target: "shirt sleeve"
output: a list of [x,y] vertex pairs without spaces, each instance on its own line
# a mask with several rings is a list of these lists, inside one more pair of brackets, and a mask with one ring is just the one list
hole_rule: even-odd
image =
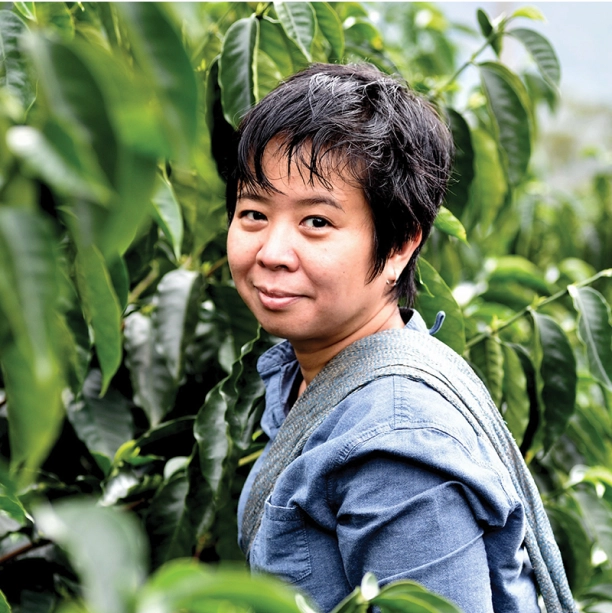
[[332,493],[337,514],[337,539],[346,575],[351,586],[358,586],[365,572],[372,571],[382,585],[401,579],[413,580],[444,596],[468,613],[493,613],[487,556],[482,531],[475,518],[469,504],[465,485],[449,478],[435,469],[404,458],[398,458],[380,451],[371,453],[345,465],[333,480]]

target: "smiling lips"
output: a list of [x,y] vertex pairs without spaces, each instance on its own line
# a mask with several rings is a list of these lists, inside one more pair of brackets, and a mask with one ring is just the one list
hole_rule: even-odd
[[254,286],[257,292],[260,301],[264,308],[271,310],[280,310],[296,302],[303,297],[302,295],[294,294],[278,290]]

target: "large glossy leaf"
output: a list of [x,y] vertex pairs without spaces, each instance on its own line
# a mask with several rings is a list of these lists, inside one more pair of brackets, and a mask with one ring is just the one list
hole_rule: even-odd
[[487,337],[480,342],[470,348],[470,360],[476,368],[478,374],[484,377],[484,381],[496,406],[501,407],[501,403],[504,378],[504,357],[501,344],[498,338],[494,337]]
[[20,37],[27,29],[26,25],[18,15],[8,10],[0,10],[0,87],[5,88],[19,100],[24,109],[28,109],[34,99],[34,90],[27,73],[27,68],[25,60],[22,56],[19,46]]
[[140,588],[146,572],[146,540],[135,518],[114,509],[96,506],[92,501],[63,501],[51,507],[41,507],[34,514],[42,532],[65,549],[83,584],[83,595],[89,608],[100,613],[127,613],[130,609],[130,603]]
[[543,77],[553,84],[558,87],[560,83],[561,71],[559,61],[553,48],[548,39],[536,31],[525,28],[516,28],[511,30],[507,30],[505,33],[514,37],[521,41],[533,58],[537,65]]
[[527,381],[519,358],[513,348],[506,344],[502,344],[503,356],[503,377],[502,386],[504,405],[502,405],[504,418],[509,429],[520,447],[525,431],[529,422],[530,414],[530,401],[527,389]]
[[134,312],[124,319],[124,331],[126,359],[134,392],[134,402],[144,410],[152,426],[157,425],[172,407],[176,396],[177,384],[174,378],[170,373],[163,355],[159,351],[157,334],[151,318],[139,312]]
[[497,128],[497,133],[505,164],[509,181],[513,185],[519,184],[527,169],[531,153],[531,134],[529,110],[522,101],[527,97],[525,93],[519,90],[522,86],[519,79],[501,64],[493,62],[485,62],[479,65],[482,86]]
[[261,99],[276,87],[282,79],[282,75],[275,63],[265,52],[260,49],[257,55],[258,86],[256,100],[258,101]]
[[[13,466],[35,470],[45,458],[56,438],[63,416],[61,397],[64,381],[60,359],[56,352],[57,322],[55,311],[58,305],[59,281],[57,258],[49,225],[43,218],[31,212],[4,207],[0,209],[0,315],[8,330],[8,338],[3,345],[0,357],[8,403],[9,431],[11,447],[11,462]],[[24,478],[32,477],[33,473],[28,472]]]
[[96,460],[101,469],[108,474],[114,457],[119,447],[134,437],[134,426],[130,410],[131,404],[124,396],[114,389],[109,390],[103,399],[99,397],[101,389],[102,378],[101,373],[98,369],[92,369],[85,380],[81,394],[67,404],[67,415],[78,436],[85,444]]
[[539,391],[544,407],[545,430],[544,435],[544,443],[546,450],[562,435],[575,408],[576,390],[577,384],[576,363],[573,351],[565,334],[558,324],[549,316],[532,311],[536,332],[537,353],[539,357],[537,365]]
[[295,42],[308,61],[312,61],[312,45],[315,33],[315,15],[311,4],[307,2],[286,2],[274,1],[274,7],[280,22],[289,38]]
[[550,293],[550,288],[539,268],[532,262],[518,255],[508,255],[488,261],[485,268],[488,273],[488,281],[491,283],[500,283],[504,284],[513,283],[518,283],[536,291],[542,294],[546,294]]
[[163,178],[158,176],[152,201],[154,210],[154,218],[172,245],[174,255],[177,261],[180,259],[183,236],[183,219],[180,206],[170,183]]
[[467,237],[465,229],[460,221],[445,207],[441,207],[435,219],[434,224],[435,227],[442,232],[448,235],[457,238],[467,245]]
[[445,205],[456,215],[461,215],[469,197],[469,189],[474,176],[474,154],[470,129],[463,116],[452,108],[448,108],[447,112],[450,123],[455,149],[455,153],[452,172],[445,201]]
[[100,394],[105,393],[112,378],[119,367],[122,357],[121,320],[121,308],[103,257],[94,245],[86,247],[81,247],[78,251],[75,263],[77,285],[87,319],[93,330],[94,339],[96,352],[103,376]]
[[198,319],[199,306],[201,301],[204,282],[202,275],[196,272],[179,269],[168,273],[159,282],[156,295],[156,307],[154,317],[154,322],[160,351],[165,360],[169,371],[174,380],[178,383],[182,377],[184,358],[184,350],[193,337]]
[[226,34],[219,62],[219,81],[224,117],[230,125],[237,127],[243,115],[254,105],[257,88],[257,56],[259,33],[259,21],[253,17],[238,20],[231,25]]
[[417,295],[416,308],[424,318],[428,326],[433,326],[438,312],[443,310],[446,315],[445,321],[436,337],[454,349],[457,353],[462,354],[465,348],[465,327],[462,313],[449,288],[434,268],[425,260],[421,258],[418,263],[419,277],[424,287]]
[[173,152],[175,157],[187,160],[190,149],[195,140],[197,123],[197,88],[194,71],[180,37],[166,15],[161,5],[156,3],[132,3],[128,2],[116,5],[127,25],[130,35],[130,43],[141,69],[152,82],[156,94],[163,108],[163,117],[167,127],[169,139],[174,145]]
[[570,284],[568,291],[573,300],[574,306],[579,315],[578,324],[578,330],[579,338],[586,347],[590,370],[594,377],[604,385],[612,392],[612,319],[609,305],[601,294],[592,288],[588,287],[579,288]]
[[574,492],[574,496],[579,503],[579,507],[591,537],[595,540],[608,557],[608,559],[612,559],[612,515],[610,506],[606,504],[605,500],[598,497],[593,488],[589,488]]
[[268,17],[263,17],[260,21],[260,34],[259,45],[261,50],[269,56],[278,68],[282,76],[286,77],[293,73],[294,69],[289,46],[291,42],[286,35],[281,25],[275,21],[270,20]]
[[344,54],[344,36],[342,24],[337,14],[327,2],[315,2],[310,5],[314,8],[318,27],[329,43],[331,47],[332,53],[329,59],[331,61],[341,61]]

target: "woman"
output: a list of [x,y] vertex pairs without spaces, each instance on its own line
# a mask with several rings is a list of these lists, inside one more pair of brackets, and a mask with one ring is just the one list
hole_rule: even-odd
[[549,612],[574,610],[554,541],[533,485],[486,391],[459,356],[431,337],[417,312],[397,307],[400,297],[413,304],[415,261],[444,195],[452,151],[451,135],[430,106],[394,80],[368,65],[315,65],[289,79],[252,109],[241,124],[234,171],[228,183],[228,258],[236,288],[265,330],[286,340],[262,355],[257,367],[266,386],[266,407],[261,426],[271,439],[247,480],[239,506],[240,542],[253,569],[279,575],[312,596],[322,610],[330,610],[372,571],[382,584],[408,577],[451,599],[467,613],[538,612],[534,570]]

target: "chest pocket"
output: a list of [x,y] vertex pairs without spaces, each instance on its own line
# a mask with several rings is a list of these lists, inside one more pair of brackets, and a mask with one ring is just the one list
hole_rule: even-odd
[[301,511],[296,507],[285,507],[275,506],[266,501],[261,525],[252,546],[250,556],[250,564],[253,571],[273,574],[290,583],[296,583],[311,574],[311,562],[305,525]]

